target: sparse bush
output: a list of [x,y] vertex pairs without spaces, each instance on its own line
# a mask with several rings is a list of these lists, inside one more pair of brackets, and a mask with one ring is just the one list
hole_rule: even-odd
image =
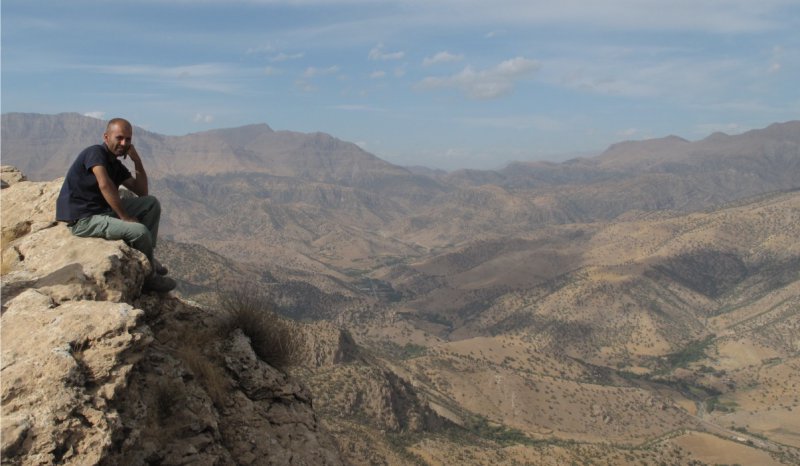
[[278,369],[285,370],[290,366],[299,363],[302,357],[302,351],[304,347],[304,340],[302,331],[284,317],[278,315],[276,311],[277,306],[265,290],[253,284],[246,284],[219,292],[221,309],[226,312],[226,330],[231,331],[238,328],[249,338],[254,351],[260,359]]
[[183,361],[205,390],[215,405],[220,408],[224,406],[229,392],[229,384],[226,376],[221,366],[217,364],[203,353],[203,349],[208,345],[210,340],[197,337],[194,341],[190,340],[189,343],[179,348],[177,354],[179,358]]
[[667,362],[671,368],[686,367],[691,363],[707,357],[705,352],[708,347],[714,343],[716,336],[717,335],[711,334],[700,340],[691,341],[685,348],[677,352],[666,355]]

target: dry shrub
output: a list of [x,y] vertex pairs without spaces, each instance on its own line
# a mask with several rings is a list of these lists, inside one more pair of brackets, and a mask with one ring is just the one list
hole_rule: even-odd
[[229,387],[229,381],[222,367],[211,358],[204,354],[202,348],[206,347],[201,338],[198,338],[183,346],[178,349],[177,355],[186,365],[217,407],[221,408],[225,406],[225,401],[228,397]]
[[219,354],[219,347],[222,341],[219,327],[221,323],[217,321],[209,325],[194,325],[184,327],[180,341],[173,355],[181,360],[186,368],[190,371],[194,378],[207,394],[215,405],[220,408],[224,406],[229,397],[230,387],[230,382]]
[[227,314],[227,329],[231,331],[238,328],[249,338],[254,351],[259,358],[274,367],[283,370],[300,362],[304,345],[303,333],[292,322],[276,313],[277,305],[263,288],[253,284],[245,284],[220,292],[220,305]]

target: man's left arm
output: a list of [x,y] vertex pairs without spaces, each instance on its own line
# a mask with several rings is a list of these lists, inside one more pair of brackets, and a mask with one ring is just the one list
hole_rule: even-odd
[[134,177],[129,178],[121,184],[139,196],[147,196],[149,191],[147,175],[140,157],[134,146],[131,145],[127,154],[134,164]]

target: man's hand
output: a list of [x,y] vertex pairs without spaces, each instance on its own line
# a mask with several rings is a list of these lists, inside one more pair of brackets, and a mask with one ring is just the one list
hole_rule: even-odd
[[138,153],[133,145],[130,145],[128,150],[126,154],[134,163],[134,164],[139,163],[141,163],[141,159]]
[[149,191],[148,186],[148,179],[141,159],[135,147],[131,144],[126,155],[129,156],[134,165],[134,176],[122,182],[122,184],[127,188],[139,196],[143,196],[148,195]]

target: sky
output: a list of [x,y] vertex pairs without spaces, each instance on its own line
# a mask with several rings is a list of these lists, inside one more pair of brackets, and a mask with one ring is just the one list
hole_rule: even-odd
[[123,116],[144,129],[171,136],[265,122],[276,130],[325,133],[352,142],[390,163],[452,170],[462,168],[497,169],[511,161],[558,160],[599,153],[613,143],[674,135],[697,141],[717,131],[735,134],[800,117],[800,0],[134,0],[124,1],[2,0],[0,103],[1,112],[79,113],[102,119]]

